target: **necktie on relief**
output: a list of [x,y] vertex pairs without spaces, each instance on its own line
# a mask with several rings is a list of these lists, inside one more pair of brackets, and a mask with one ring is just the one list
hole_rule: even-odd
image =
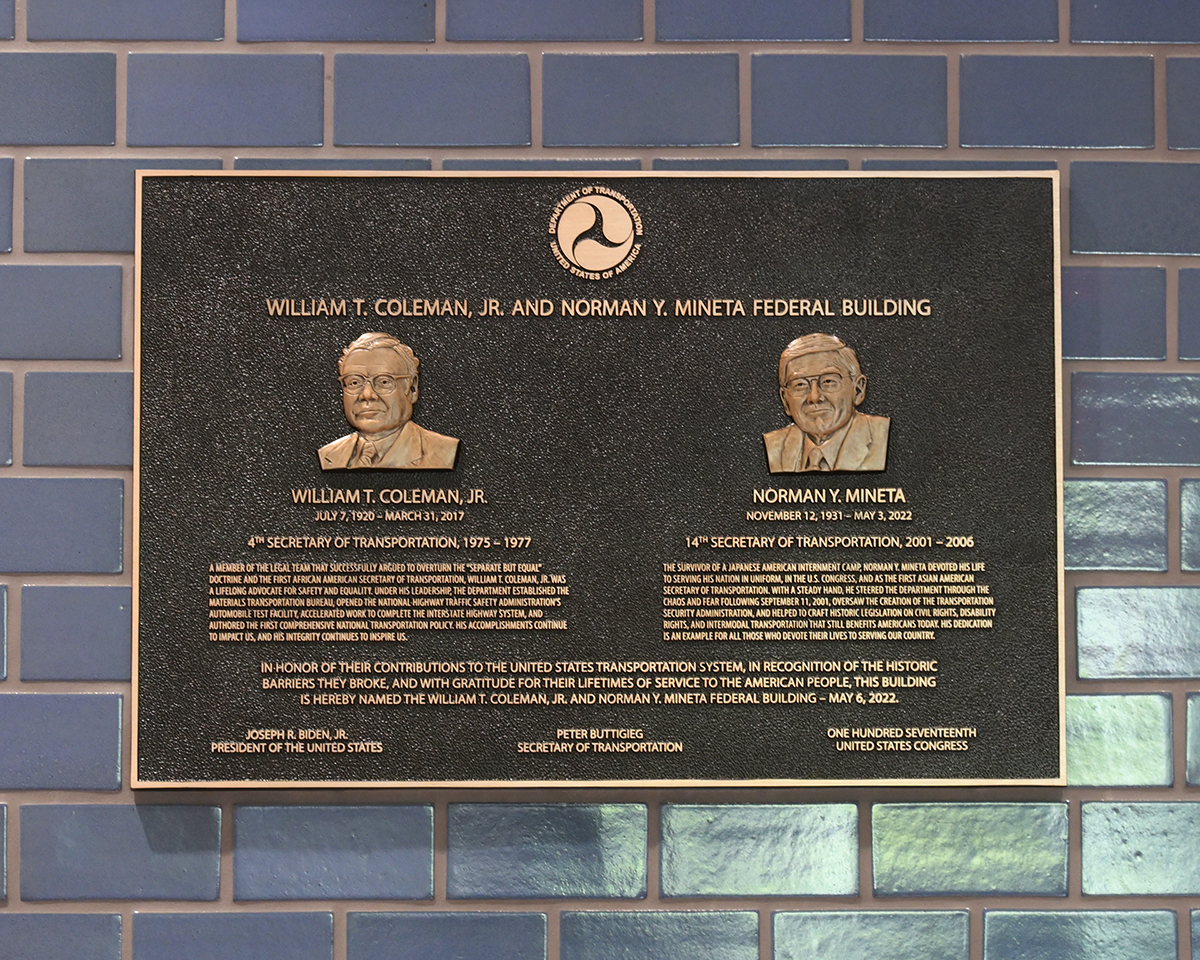
[[822,448],[814,446],[810,451],[808,458],[808,466],[810,470],[816,470],[824,472],[831,472],[831,466],[825,457],[825,453]]

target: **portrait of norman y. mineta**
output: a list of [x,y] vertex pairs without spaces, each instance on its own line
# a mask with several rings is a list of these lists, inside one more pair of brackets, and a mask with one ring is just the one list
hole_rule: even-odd
[[793,423],[763,435],[771,474],[825,471],[869,472],[885,470],[890,419],[886,417],[862,413],[858,409],[865,399],[867,381],[854,351],[836,336],[814,332],[791,341],[781,355],[778,370],[779,387],[783,408]]
[[378,469],[450,469],[454,466],[459,440],[422,428],[413,419],[413,409],[418,397],[418,360],[410,348],[388,333],[369,332],[362,335],[345,347],[338,362],[344,414],[354,432],[323,446],[317,451],[322,470],[371,468]]

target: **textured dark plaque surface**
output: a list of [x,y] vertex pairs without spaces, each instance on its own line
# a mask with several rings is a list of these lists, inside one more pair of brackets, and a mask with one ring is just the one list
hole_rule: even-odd
[[[153,174],[140,179],[135,586],[137,598],[134,785],[239,783],[1058,782],[1062,773],[1061,489],[1056,302],[1056,178],[1032,176],[182,176]],[[375,331],[411,347],[419,368],[391,340],[346,346]]]

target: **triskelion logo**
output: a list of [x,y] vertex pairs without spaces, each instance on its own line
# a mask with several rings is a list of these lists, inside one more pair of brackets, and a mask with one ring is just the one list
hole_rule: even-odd
[[575,276],[591,280],[606,279],[625,272],[640,253],[643,227],[639,213],[631,202],[621,193],[603,186],[587,186],[567,194],[556,205],[549,223],[550,245],[553,254],[560,264]]

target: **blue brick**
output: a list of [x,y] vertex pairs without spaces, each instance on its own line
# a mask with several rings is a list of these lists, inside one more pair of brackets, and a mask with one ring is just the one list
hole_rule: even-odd
[[943,56],[890,56],[759,54],[752,58],[752,139],[754,146],[919,146],[942,147],[947,144],[947,63]]
[[1200,465],[1200,432],[1195,428],[1200,416],[1200,376],[1077,372],[1072,375],[1072,459],[1075,464]]
[[139,912],[135,914],[133,926],[133,960],[228,960],[232,958],[252,958],[256,960],[333,960],[333,919],[331,913],[268,913],[163,914]]
[[661,813],[661,883],[663,896],[753,896],[856,895],[859,889],[857,808],[853,804],[771,805],[691,805],[665,804]]
[[1025,960],[1032,957],[1077,958],[1091,960],[1176,960],[1178,953],[1175,912],[1171,911],[1007,911],[987,910],[984,914],[984,960]]
[[390,171],[401,170],[430,170],[432,165],[430,160],[415,158],[350,159],[346,158],[328,159],[240,158],[235,158],[234,165],[235,170],[384,170]]
[[1153,61],[1152,57],[962,56],[960,72],[960,140],[963,146],[986,147],[1154,147],[1154,94]]
[[1180,359],[1200,359],[1200,269],[1179,269],[1178,310],[1178,350]]
[[644,897],[646,892],[647,811],[642,804],[450,804],[447,852],[447,895],[452,898]]
[[0,789],[65,790],[69,789],[118,790],[120,786],[121,697],[117,695],[69,694],[0,694],[0,741],[6,745],[0,756]]
[[864,0],[864,37],[868,40],[927,41],[1056,41],[1058,37],[1058,13],[1056,0]]
[[1065,567],[1071,570],[1132,570],[1163,571],[1167,570],[1167,535],[1166,482],[1159,480],[1071,480],[1064,483],[1064,515]]
[[114,359],[120,356],[121,316],[121,268],[117,266],[56,266],[0,265],[0,356],[11,359]]
[[27,681],[52,680],[129,680],[131,671],[131,588],[119,586],[26,586],[21,587],[21,679]]
[[110,53],[2,53],[0,57],[0,90],[5,91],[0,106],[0,143],[16,144],[74,145],[79,144],[112,145],[115,141],[116,105],[116,56]]
[[383,42],[430,42],[434,40],[434,4],[425,0],[340,0],[335,5],[319,0],[239,0],[237,8],[237,32],[239,42],[278,41],[360,41]]
[[492,913],[470,912],[440,913],[352,913],[347,916],[347,960],[545,960],[547,932],[546,915],[541,913]]
[[442,168],[447,171],[498,170],[537,170],[560,171],[596,170],[641,170],[641,163],[637,160],[607,159],[599,160],[488,158],[450,158],[443,161]]
[[24,464],[35,466],[131,466],[133,435],[133,374],[118,372],[90,373],[34,373],[25,375]]
[[1200,893],[1200,803],[1096,803],[1082,804],[1082,891],[1084,895],[1195,895]]
[[171,900],[216,900],[218,893],[221,811],[212,806],[134,804],[84,805],[47,805],[23,805],[21,811],[21,899],[30,901],[116,899]]
[[1200,41],[1200,8],[1188,0],[1076,0],[1071,5],[1071,41],[1076,42],[1122,42],[1139,43],[1148,42],[1187,43]]
[[1200,694],[1190,693],[1187,698],[1186,731],[1186,781],[1189,786],[1200,785]]
[[7,672],[8,596],[6,585],[0,585],[0,679],[7,679]]
[[1173,782],[1171,696],[1156,695],[1131,695],[1067,696],[1066,704],[1067,759],[1068,783],[1073,786],[1170,786]]
[[24,247],[26,251],[132,252],[134,247],[135,169],[221,169],[221,160],[94,160],[27,159],[24,165]]
[[655,8],[656,38],[661,41],[750,40],[800,41],[809,40],[851,40],[850,0],[810,0],[804,4],[784,0],[745,0],[737,5],[718,0],[657,0]]
[[1076,639],[1079,676],[1084,679],[1173,677],[1200,677],[1200,635],[1194,627],[1200,620],[1200,587],[1097,587],[1076,589]]
[[638,911],[618,912],[596,911],[592,912],[563,912],[560,922],[560,960],[611,960],[615,957],[642,960],[694,960],[699,957],[709,960],[758,960],[758,913],[747,911]]
[[1063,267],[1062,272],[1062,340],[1064,357],[1092,359],[1166,359],[1166,274],[1164,269],[1155,267],[1135,268]]
[[531,128],[529,63],[525,55],[431,55],[337,54],[335,60],[334,142],[338,145],[529,145]]
[[969,914],[965,911],[870,911],[779,912],[774,915],[774,960],[811,960],[818,957],[835,957],[842,960],[968,960]]
[[1167,138],[1169,149],[1200,149],[1200,58],[1168,58],[1166,65],[1167,97]]
[[7,806],[0,803],[0,899],[7,899]]
[[0,158],[0,253],[11,252],[13,235],[12,229],[13,221],[14,162],[12,158]]
[[882,159],[863,159],[862,170],[897,171],[993,171],[1054,170],[1059,169],[1056,161],[948,160],[910,160],[886,158]]
[[653,170],[712,171],[795,170],[800,171],[849,170],[848,160],[832,159],[764,159],[742,158],[657,158],[653,162]]
[[12,425],[13,403],[13,375],[9,373],[0,373],[0,465],[9,467],[12,463]]
[[[738,66],[736,54],[634,54],[612,55],[547,54],[543,58],[543,143],[549,146],[696,146],[738,143]],[[603,91],[602,95],[580,96],[580,91]]]
[[15,4],[14,0],[0,0],[0,39],[13,39],[15,35]]
[[1133,163],[1090,161],[1071,163],[1070,208],[1070,244],[1073,253],[1127,253],[1200,254],[1200,164],[1182,163]]
[[876,895],[1017,894],[1065,896],[1067,883],[1067,805],[1052,803],[914,803],[910,804],[880,804],[873,807],[873,856]]
[[131,146],[215,146],[238,145],[263,146],[296,146],[319,145],[322,141],[323,113],[323,58],[319,55],[260,55],[214,54],[205,55],[133,54],[128,59],[127,139]]
[[433,826],[431,806],[244,806],[235,808],[234,897],[238,900],[343,899],[428,899],[432,897]]
[[26,9],[28,39],[37,40],[219,40],[224,34],[224,0],[95,0],[85,3],[74,0],[27,0]]
[[121,916],[114,914],[15,914],[6,912],[0,915],[0,954],[6,958],[26,960],[121,960]]
[[643,36],[643,0],[448,0],[446,7],[446,38],[451,41],[520,40],[534,41],[641,40]]
[[1200,481],[1182,478],[1180,490],[1181,514],[1181,569],[1187,571],[1200,570]]
[[0,515],[6,518],[4,536],[0,538],[0,571],[34,573],[119,573],[122,568],[122,521],[123,485],[120,479],[96,479],[0,478]]

